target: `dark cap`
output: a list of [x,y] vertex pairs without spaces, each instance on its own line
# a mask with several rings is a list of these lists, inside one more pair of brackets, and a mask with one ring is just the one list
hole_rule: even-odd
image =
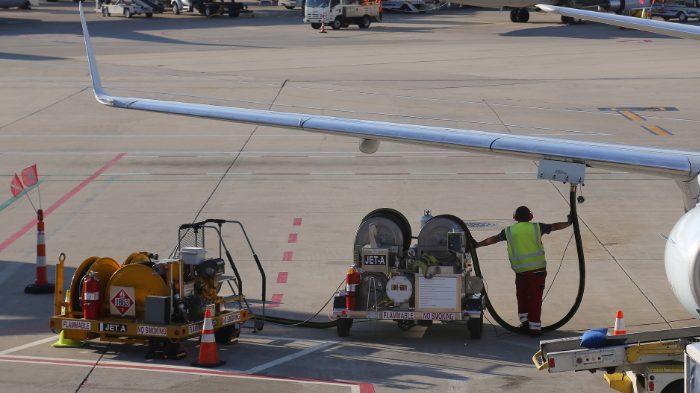
[[531,216],[532,214],[529,208],[525,206],[519,206],[515,211],[514,215],[514,219],[519,222],[526,222],[531,220],[532,218]]

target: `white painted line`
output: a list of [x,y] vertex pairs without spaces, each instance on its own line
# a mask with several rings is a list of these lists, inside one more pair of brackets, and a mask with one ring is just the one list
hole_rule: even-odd
[[245,371],[245,373],[254,374],[262,371],[279,365],[293,360],[306,355],[328,347],[335,344],[333,343],[322,343],[317,345],[303,350],[299,352],[282,357],[272,361],[268,362]]
[[57,336],[56,335],[52,335],[52,336],[32,342],[19,346],[15,347],[2,351],[0,351],[0,355],[5,355],[16,352],[48,342],[57,340]]

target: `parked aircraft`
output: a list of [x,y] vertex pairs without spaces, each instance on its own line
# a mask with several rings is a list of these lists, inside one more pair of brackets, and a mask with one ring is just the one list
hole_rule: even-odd
[[[543,137],[495,133],[474,130],[456,129],[295,113],[282,112],[117,96],[110,95],[103,88],[81,4],[81,20],[93,89],[97,102],[117,108],[129,109],[296,129],[313,132],[358,138],[360,151],[369,154],[377,152],[381,140],[521,158],[545,160],[549,163],[575,163],[593,168],[601,168],[651,174],[675,180],[682,192],[687,213],[681,217],[674,227],[666,243],[665,262],[667,275],[676,296],[691,315],[700,319],[700,207],[695,206],[700,202],[700,185],[697,178],[700,173],[700,152],[684,151],[638,146],[580,141]],[[539,7],[568,16],[700,40],[700,27],[676,24],[544,5]]]

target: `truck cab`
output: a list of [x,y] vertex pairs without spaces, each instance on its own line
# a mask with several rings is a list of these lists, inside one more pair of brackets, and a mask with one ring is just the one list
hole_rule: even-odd
[[372,22],[377,22],[381,21],[381,6],[380,2],[357,0],[307,0],[305,9],[304,18],[304,23],[310,23],[312,28],[319,29],[322,25],[331,26],[335,31],[343,27],[347,27],[351,24],[357,24],[359,28],[368,28]]

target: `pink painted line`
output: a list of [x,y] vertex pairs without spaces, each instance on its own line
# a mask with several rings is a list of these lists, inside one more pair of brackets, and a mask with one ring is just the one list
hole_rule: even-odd
[[283,253],[283,257],[282,260],[286,262],[292,261],[293,257],[293,251],[286,251]]
[[288,272],[279,272],[277,278],[277,283],[284,284],[282,283],[287,283],[288,276]]
[[[59,207],[83,189],[87,185],[93,181],[113,165],[126,155],[126,153],[121,153],[105,164],[89,177],[75,187],[44,211],[44,215],[45,217],[49,215]],[[36,225],[37,219],[35,218],[6,240],[0,244],[0,253],[25,234]]]
[[118,369],[130,369],[148,371],[154,371],[177,372],[185,374],[192,374],[207,375],[229,377],[237,377],[266,380],[309,382],[336,384],[341,384],[353,386],[360,386],[360,393],[374,393],[374,388],[372,384],[349,381],[323,380],[319,379],[292,377],[256,375],[230,371],[222,371],[189,367],[174,367],[154,365],[136,364],[105,362],[84,361],[75,359],[58,359],[35,357],[7,356],[0,356],[0,361],[10,361],[43,364],[70,365]]
[[288,243],[296,243],[298,238],[298,234],[296,233],[290,233],[288,239]]
[[278,293],[272,295],[270,303],[268,305],[269,308],[275,308],[280,306],[282,302],[283,296],[283,294]]
[[300,217],[296,217],[298,218],[294,218],[293,222],[293,226],[301,226],[302,224],[302,218]]

